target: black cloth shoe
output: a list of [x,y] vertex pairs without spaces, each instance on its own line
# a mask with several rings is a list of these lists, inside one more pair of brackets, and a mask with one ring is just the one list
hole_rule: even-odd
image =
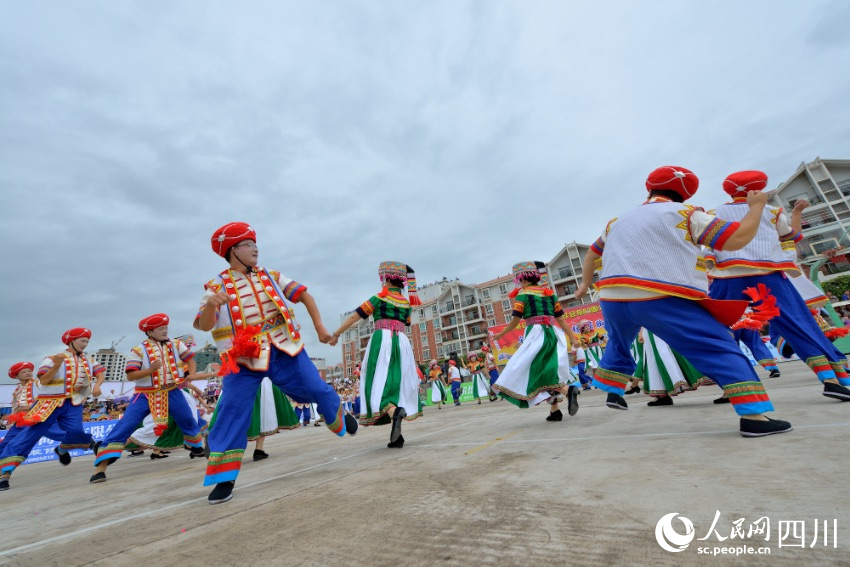
[[107,478],[104,472],[98,472],[96,473],[90,477],[90,483],[102,483],[107,481]]
[[132,457],[144,455],[145,451],[143,450],[131,450],[128,456],[128,457]]
[[346,433],[353,436],[357,433],[359,426],[357,419],[352,415],[346,412],[343,417],[346,429]]
[[769,376],[771,378],[779,378],[781,375],[780,371],[778,369],[774,369],[770,371]]
[[3,479],[5,480],[0,480],[0,491],[10,490],[10,485],[8,479]]
[[401,429],[403,418],[407,416],[405,408],[400,407],[396,407],[393,413],[392,420],[392,424],[390,438],[390,444],[395,443],[401,435]]
[[729,399],[725,397],[721,397],[714,400],[713,401],[714,404],[722,404],[731,403]]
[[203,447],[191,447],[190,450],[190,459],[199,458],[206,458],[207,456]]
[[578,387],[569,387],[567,392],[568,408],[568,414],[571,416],[575,416],[579,408],[579,405],[577,399],[579,392]]
[[640,393],[640,391],[641,391],[639,387],[633,387],[623,393],[626,395],[632,395],[630,394]]
[[740,418],[740,434],[745,437],[758,437],[787,432],[793,429],[791,424],[787,421],[775,420],[768,418],[768,421],[762,421]]
[[208,438],[206,437],[204,438],[204,442],[203,449],[205,458],[209,459],[210,453],[210,448],[208,442]]
[[70,464],[72,460],[72,458],[69,452],[60,453],[59,447],[54,448],[54,452],[59,456],[59,460],[62,465],[66,466]]
[[404,444],[405,441],[403,436],[399,435],[398,439],[396,441],[388,443],[387,447],[390,448],[403,448]]
[[850,400],[850,389],[835,383],[825,382],[824,385],[824,390],[822,393],[824,396],[844,401]]
[[555,410],[557,411],[552,412],[546,417],[546,421],[552,421],[550,422],[558,421],[562,421],[563,417],[563,413],[559,410]]
[[149,456],[151,460],[163,459],[168,458],[168,455],[163,454],[159,453],[153,453]]
[[229,481],[217,484],[208,497],[208,501],[211,505],[223,503],[229,501],[232,497],[232,492],[236,481]]
[[674,405],[674,403],[671,396],[659,396],[653,401],[647,403],[648,406],[669,406]]
[[254,461],[258,461],[266,459],[270,456],[262,450],[256,449],[255,449],[253,453],[253,459]]
[[623,397],[613,393],[608,393],[606,403],[607,406],[613,409],[624,410],[628,410],[628,405]]

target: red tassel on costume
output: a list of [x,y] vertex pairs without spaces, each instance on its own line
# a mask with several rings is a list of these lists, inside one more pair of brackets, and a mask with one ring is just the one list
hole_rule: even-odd
[[516,288],[508,294],[509,299],[513,299],[519,294],[520,288]]
[[554,295],[553,289],[546,287],[543,292],[544,296],[550,296]]
[[25,427],[34,425],[40,422],[32,421],[25,419],[27,412],[21,411],[16,413],[8,415],[6,418],[6,421],[13,424],[18,427]]
[[827,338],[831,340],[831,341],[845,336],[850,334],[850,328],[845,327],[841,328],[832,328],[828,330],[824,333]]
[[158,424],[154,426],[154,435],[159,436],[161,436],[165,432],[167,428],[167,424]]
[[260,344],[255,339],[260,332],[261,326],[246,326],[237,329],[235,337],[231,347],[226,351],[221,354],[222,364],[217,376],[225,376],[229,374],[239,372],[237,361],[238,357],[255,358],[259,358],[261,349]]
[[381,291],[376,295],[381,298],[386,298],[389,294],[389,290],[387,286],[384,286]]
[[755,288],[747,288],[742,292],[750,298],[752,307],[751,311],[744,314],[740,320],[731,326],[732,330],[746,329],[759,330],[768,322],[773,318],[779,315],[780,311],[776,304],[776,300],[775,296],[770,295],[770,289],[766,287],[763,283],[759,283]]
[[416,306],[423,305],[421,301],[415,291],[411,293],[409,293],[409,304],[412,306]]

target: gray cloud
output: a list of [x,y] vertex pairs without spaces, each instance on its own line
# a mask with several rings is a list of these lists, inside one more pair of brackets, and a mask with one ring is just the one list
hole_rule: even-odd
[[[804,160],[849,155],[848,76],[836,72],[848,58],[848,45],[833,27],[845,9],[841,3],[604,3],[600,4],[441,2],[418,5],[387,3],[207,3],[203,6],[44,2],[5,6],[0,44],[0,231],[4,252],[0,363],[37,359],[60,348],[60,333],[75,325],[92,327],[94,349],[126,335],[122,349],[141,337],[135,323],[157,310],[170,313],[174,335],[189,331],[203,283],[225,267],[210,251],[208,237],[217,226],[235,219],[250,222],[260,232],[261,262],[309,285],[329,326],[377,290],[377,262],[391,258],[411,263],[423,283],[446,276],[481,282],[507,272],[517,259],[550,259],[566,241],[592,242],[610,217],[642,200],[644,176],[655,166],[670,162],[692,168],[704,182],[695,202],[710,207],[723,200],[719,182],[732,170],[761,167],[778,184]],[[299,306],[311,354],[338,361],[341,350],[318,345]]]

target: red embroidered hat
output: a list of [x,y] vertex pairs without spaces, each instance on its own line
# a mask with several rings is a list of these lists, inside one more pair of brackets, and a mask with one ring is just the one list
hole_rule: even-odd
[[762,191],[767,185],[768,176],[763,172],[754,170],[747,170],[734,173],[729,175],[723,182],[723,190],[731,196],[746,196],[747,191]]
[[146,317],[139,322],[139,327],[141,331],[146,332],[151,331],[159,327],[169,325],[169,317],[165,314],[159,313]]
[[664,190],[673,191],[680,195],[685,201],[696,193],[699,185],[699,181],[696,175],[688,169],[677,166],[662,166],[650,173],[646,181],[646,187],[648,191],[657,190]]
[[10,367],[8,374],[10,378],[16,378],[19,373],[25,369],[34,370],[34,365],[29,362],[18,362]]
[[449,365],[453,366],[457,366],[457,363],[453,360],[449,360]]
[[92,335],[90,330],[86,328],[74,328],[65,332],[62,336],[62,342],[67,345],[69,344],[74,340],[80,338],[91,338]]
[[256,243],[256,234],[253,228],[246,223],[238,222],[233,222],[225,225],[216,230],[211,238],[211,243],[213,251],[221,257],[225,257],[226,253],[235,245],[245,240],[250,240]]

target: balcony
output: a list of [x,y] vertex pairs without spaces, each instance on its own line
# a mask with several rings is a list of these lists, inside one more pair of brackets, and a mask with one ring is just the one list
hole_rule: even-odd
[[474,305],[477,303],[475,297],[473,296],[465,296],[463,302],[462,306],[466,307]]
[[574,271],[572,269],[568,268],[561,268],[558,272],[557,279],[564,279],[575,276],[574,275]]

